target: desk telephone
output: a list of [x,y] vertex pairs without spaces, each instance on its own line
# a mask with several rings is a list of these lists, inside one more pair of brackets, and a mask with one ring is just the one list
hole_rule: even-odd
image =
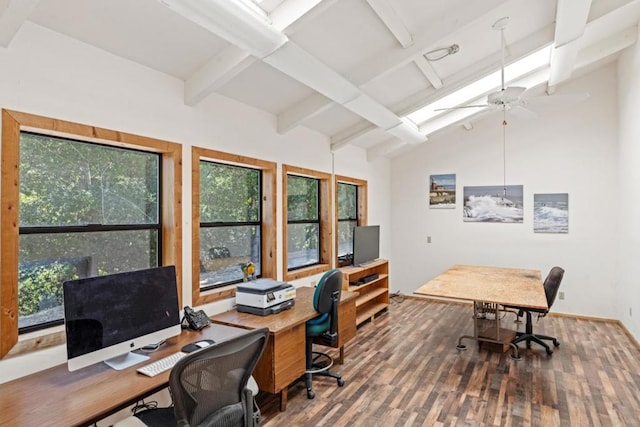
[[195,311],[188,306],[184,306],[184,316],[182,322],[183,328],[187,328],[195,330],[200,330],[209,325],[211,321],[204,311],[202,310]]

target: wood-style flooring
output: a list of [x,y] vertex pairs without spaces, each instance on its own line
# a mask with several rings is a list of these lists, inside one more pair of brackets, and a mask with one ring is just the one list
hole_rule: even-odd
[[[345,363],[332,369],[342,374],[347,384],[340,389],[331,378],[314,378],[315,399],[307,400],[304,382],[289,386],[287,411],[279,413],[277,396],[260,393],[257,399],[261,409],[263,426],[591,426],[640,426],[640,352],[616,323],[547,315],[534,324],[534,332],[557,337],[562,344],[548,357],[543,348],[533,343],[529,351],[521,344],[521,361],[512,361],[507,353],[492,351],[466,339],[467,351],[457,352],[456,347],[458,336],[472,333],[471,305],[394,297],[387,313],[360,327],[356,338],[345,347]],[[502,324],[515,329],[514,315],[508,315]]]

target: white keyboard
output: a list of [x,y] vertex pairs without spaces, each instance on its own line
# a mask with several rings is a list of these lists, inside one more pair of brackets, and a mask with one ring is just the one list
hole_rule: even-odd
[[157,375],[163,372],[171,369],[182,357],[186,356],[187,353],[181,352],[177,352],[151,363],[137,369],[137,372],[147,376],[152,377]]

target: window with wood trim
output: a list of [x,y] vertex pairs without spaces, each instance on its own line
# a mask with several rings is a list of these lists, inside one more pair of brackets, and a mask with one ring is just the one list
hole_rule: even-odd
[[336,222],[335,226],[336,232],[336,246],[337,266],[351,265],[353,257],[353,231],[355,226],[362,226],[367,224],[367,181],[343,176],[335,176],[335,197],[336,203],[335,214]]
[[1,354],[22,352],[64,342],[64,333],[55,332],[47,339],[39,338],[33,342],[18,337],[37,329],[46,329],[63,323],[61,282],[70,279],[135,270],[163,265],[176,265],[176,270],[181,273],[180,198],[181,194],[180,145],[162,141],[63,121],[3,110],[2,173],[2,311],[0,327],[2,333]]
[[319,273],[328,270],[331,265],[331,230],[330,215],[331,211],[330,182],[330,174],[289,166],[283,165],[283,217],[283,237],[284,247],[283,254],[285,259],[283,265],[285,280],[291,280]]
[[194,306],[233,296],[235,292],[235,285],[243,280],[242,266],[250,262],[254,264],[257,276],[276,278],[275,184],[276,163],[195,147],[192,149],[193,179],[193,230],[192,234],[193,274],[192,297]]

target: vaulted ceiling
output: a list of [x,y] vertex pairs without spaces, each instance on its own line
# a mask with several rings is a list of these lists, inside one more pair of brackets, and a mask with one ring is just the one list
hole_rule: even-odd
[[[640,12],[640,0],[243,0],[0,0],[0,46],[6,47],[27,20],[184,81],[184,104],[196,105],[215,92],[277,116],[277,131],[283,134],[301,125],[329,136],[333,151],[352,144],[365,148],[370,156],[394,156],[426,141],[433,134],[453,126],[471,129],[474,122],[487,108],[463,109],[444,111],[426,120],[408,118],[409,114],[501,69],[502,62],[509,65],[544,47],[550,46],[549,60],[517,79],[505,83],[531,88],[552,98],[557,86],[587,71],[615,60],[621,50],[636,42]],[[492,77],[492,86],[475,95],[475,103],[501,87],[500,77]],[[509,19],[502,33],[492,27],[504,17]]]

